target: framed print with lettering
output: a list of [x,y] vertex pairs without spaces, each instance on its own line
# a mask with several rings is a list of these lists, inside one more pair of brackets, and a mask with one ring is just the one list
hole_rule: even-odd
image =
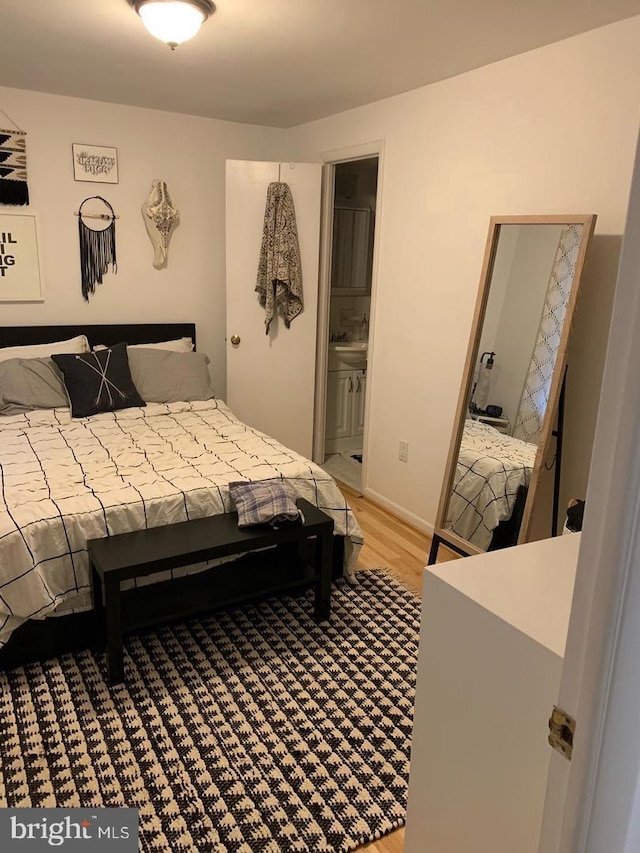
[[0,211],[0,302],[39,302],[44,301],[39,265],[37,220],[35,214],[19,213],[7,213]]
[[118,183],[118,157],[116,148],[72,143],[73,156],[74,180],[98,183]]

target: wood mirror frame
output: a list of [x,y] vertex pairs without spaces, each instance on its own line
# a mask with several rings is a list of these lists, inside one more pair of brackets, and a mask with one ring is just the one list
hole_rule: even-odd
[[473,384],[478,364],[479,349],[487,308],[501,230],[506,225],[534,225],[582,226],[570,291],[567,299],[566,310],[551,380],[549,394],[539,434],[533,467],[530,476],[516,542],[509,544],[520,544],[527,541],[531,526],[533,507],[542,467],[551,439],[556,434],[553,427],[560,399],[566,364],[568,340],[579,289],[587,248],[595,227],[596,214],[578,215],[498,216],[491,218],[479,286],[454,424],[445,470],[428,564],[435,564],[440,543],[463,556],[484,553],[484,549],[459,535],[446,526],[447,512],[452,492],[465,421],[468,416]]

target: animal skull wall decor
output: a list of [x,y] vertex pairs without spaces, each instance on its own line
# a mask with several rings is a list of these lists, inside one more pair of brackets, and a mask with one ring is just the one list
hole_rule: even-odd
[[155,254],[153,264],[156,270],[166,266],[170,239],[174,228],[179,218],[179,211],[173,204],[165,182],[155,178],[152,183],[152,188],[148,198],[141,208],[143,217],[148,234],[153,245]]

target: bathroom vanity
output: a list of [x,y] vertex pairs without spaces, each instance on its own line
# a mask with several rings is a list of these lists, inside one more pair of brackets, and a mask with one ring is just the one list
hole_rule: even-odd
[[325,442],[325,451],[327,455],[344,451],[352,453],[361,452],[364,426],[364,406],[366,387],[366,373],[368,344],[364,342],[338,342],[329,344],[327,384]]

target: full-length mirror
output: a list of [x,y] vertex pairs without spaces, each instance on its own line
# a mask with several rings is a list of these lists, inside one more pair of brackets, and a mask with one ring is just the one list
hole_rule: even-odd
[[562,440],[556,420],[561,402],[567,343],[587,246],[594,229],[596,215],[497,217],[491,219],[478,295],[429,561],[434,564],[441,543],[464,555],[505,547],[527,541],[542,465],[550,440]]

